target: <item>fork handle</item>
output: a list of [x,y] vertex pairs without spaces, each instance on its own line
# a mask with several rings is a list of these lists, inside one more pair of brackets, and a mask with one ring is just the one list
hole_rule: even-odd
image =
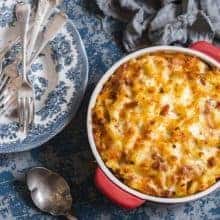
[[25,24],[24,22],[24,27],[23,42],[23,49],[22,51],[23,55],[22,53],[23,61],[23,72],[22,77],[25,82],[28,82],[27,75],[27,34],[29,26],[29,19],[28,17]]
[[22,77],[23,81],[27,82],[27,69],[26,65],[27,55],[27,36],[29,27],[30,15],[31,11],[31,7],[29,3],[18,3],[15,10],[17,21],[19,22],[20,26],[20,30],[22,41],[22,62],[23,66],[22,71]]

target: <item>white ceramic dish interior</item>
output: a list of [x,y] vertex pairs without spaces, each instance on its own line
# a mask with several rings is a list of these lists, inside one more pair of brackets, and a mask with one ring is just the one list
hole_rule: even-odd
[[103,76],[98,83],[91,97],[88,109],[87,116],[87,130],[89,142],[93,153],[98,164],[101,169],[104,173],[115,185],[134,196],[141,199],[154,202],[163,203],[173,204],[187,202],[195,200],[200,198],[212,192],[218,188],[220,188],[220,180],[213,185],[207,189],[201,192],[191,195],[185,197],[177,198],[165,198],[147,195],[133,189],[129,187],[123,183],[116,177],[113,174],[106,166],[101,157],[96,147],[93,135],[92,126],[92,109],[96,103],[96,99],[103,87],[103,86],[109,78],[118,68],[120,66],[124,63],[133,58],[135,58],[147,53],[151,53],[161,51],[166,52],[178,52],[198,57],[205,62],[220,69],[220,63],[208,56],[200,52],[191,49],[179,47],[169,46],[158,46],[154,47],[145,48],[138,51],[128,55],[120,60],[109,69]]

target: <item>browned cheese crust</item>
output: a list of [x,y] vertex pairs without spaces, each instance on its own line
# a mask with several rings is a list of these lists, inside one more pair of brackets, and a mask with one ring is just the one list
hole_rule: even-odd
[[101,92],[97,98],[92,117],[93,125],[93,132],[97,148],[104,162],[120,180],[130,187],[146,194],[163,197],[181,197],[193,194],[204,190],[216,182],[220,175],[220,70],[210,67],[198,58],[180,53],[152,53],[131,60],[120,66],[105,84]]

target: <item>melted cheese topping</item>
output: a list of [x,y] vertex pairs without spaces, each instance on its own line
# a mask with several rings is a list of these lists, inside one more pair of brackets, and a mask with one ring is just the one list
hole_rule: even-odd
[[98,151],[106,164],[116,176],[129,186],[144,193],[156,196],[167,197],[180,197],[188,195],[204,190],[216,182],[220,175],[220,71],[210,67],[197,58],[183,54],[163,53],[153,53],[131,60],[121,66],[112,76],[104,86],[96,101],[93,111],[93,132]]

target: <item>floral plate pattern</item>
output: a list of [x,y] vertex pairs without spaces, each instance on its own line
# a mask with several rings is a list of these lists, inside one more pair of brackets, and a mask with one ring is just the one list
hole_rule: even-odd
[[[86,53],[81,39],[78,32],[72,22],[69,19],[64,26],[52,41],[48,45],[36,61],[32,64],[31,69],[28,74],[30,80],[34,88],[35,94],[36,111],[35,116],[35,122],[28,134],[24,139],[19,129],[19,125],[17,121],[5,116],[0,116],[0,153],[17,152],[31,149],[44,143],[50,139],[65,127],[65,126],[71,119],[76,112],[83,97],[86,88],[88,75],[88,63]],[[8,42],[10,37],[16,34],[14,11],[16,0],[8,0],[4,1],[0,1],[0,50]],[[7,66],[14,59],[15,55],[19,50],[20,45],[16,45],[11,52],[6,55],[3,66]]]

